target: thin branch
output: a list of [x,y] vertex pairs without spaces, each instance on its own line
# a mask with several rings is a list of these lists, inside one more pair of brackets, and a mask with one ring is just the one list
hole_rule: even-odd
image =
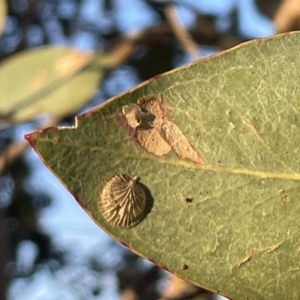
[[135,49],[139,40],[142,36],[144,33],[143,31],[139,31],[134,33],[129,36],[115,47],[111,53],[112,55],[112,66],[110,67],[117,67],[124,63],[132,53]]
[[159,300],[191,300],[201,295],[203,297],[200,299],[204,299],[208,300],[212,299],[213,295],[212,293],[199,287],[176,276],[170,274],[169,281],[169,282],[166,286]]
[[0,174],[2,174],[7,167],[16,159],[22,155],[26,148],[27,148],[28,144],[26,141],[21,141],[23,142],[16,142],[9,145],[0,153]]
[[[26,141],[22,141],[18,142],[15,142],[7,146],[0,154],[0,176],[7,168],[11,164],[18,158],[23,154],[29,145],[30,144]],[[40,127],[35,130],[40,130],[49,127],[54,126],[61,120],[55,119],[57,118],[53,118],[43,126]]]
[[189,54],[193,59],[196,59],[200,57],[199,52],[198,46],[194,41],[190,35],[185,29],[186,28],[182,27],[176,17],[175,8],[174,10],[174,5],[168,3],[165,7],[164,12],[167,19],[175,35],[182,46]]

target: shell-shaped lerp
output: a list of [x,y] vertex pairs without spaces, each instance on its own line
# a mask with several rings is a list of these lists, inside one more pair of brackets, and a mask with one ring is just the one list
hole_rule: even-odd
[[100,198],[98,203],[98,207],[103,216],[108,222],[117,227],[124,228],[131,228],[141,221],[144,215],[146,206],[146,195],[143,186],[137,182],[137,177],[131,178],[127,175],[123,174],[114,176],[106,182],[100,194]]

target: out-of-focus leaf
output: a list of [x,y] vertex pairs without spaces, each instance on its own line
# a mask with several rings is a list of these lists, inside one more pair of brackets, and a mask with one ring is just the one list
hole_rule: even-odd
[[[223,53],[194,63],[159,76],[77,118],[77,129],[51,129],[29,135],[27,139],[46,164],[60,179],[89,214],[105,231],[140,255],[169,270],[173,273],[204,288],[227,296],[232,299],[297,299],[300,294],[300,147],[300,33],[296,32],[250,42]],[[127,174],[131,177],[137,176],[147,192],[148,205],[145,218],[136,226],[130,229],[121,229],[106,221],[98,209],[99,199],[106,182],[117,174]],[[154,128],[145,128],[150,115],[133,105],[122,109],[125,104],[136,103],[137,99],[139,104],[155,115]],[[128,122],[134,126],[131,111],[138,113],[145,129],[129,127]],[[118,214],[123,215],[121,208]]]
[[0,37],[3,30],[5,21],[6,13],[6,1],[4,0],[0,0]]
[[[93,60],[94,56],[90,53],[77,51],[70,48],[56,48],[44,47],[38,49],[27,51],[10,58],[0,66],[0,116],[3,122],[21,122],[29,120],[42,113],[47,113],[57,117],[61,117],[74,111],[86,102],[91,96],[95,90],[102,76],[103,68],[101,65],[101,55],[96,56],[97,62],[93,66]],[[106,60],[104,54],[102,59]]]

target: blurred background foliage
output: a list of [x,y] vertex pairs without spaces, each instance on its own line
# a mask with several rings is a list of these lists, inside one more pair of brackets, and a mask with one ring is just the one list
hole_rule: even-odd
[[[249,39],[300,29],[300,9],[299,0],[197,0],[160,1],[148,0],[1,0],[0,5],[0,29],[2,33],[0,40],[0,200],[0,300],[35,299],[113,299],[133,300],[142,299],[216,299],[215,295],[200,289],[173,276],[142,259],[112,240],[93,223],[56,179],[42,164],[22,140],[23,134],[55,124],[73,126],[75,116],[132,87],[156,75],[201,57],[227,49]],[[58,61],[60,66],[65,64],[65,73],[53,72],[53,66]],[[53,62],[57,47],[62,47],[62,56]],[[45,70],[54,74],[48,82],[43,76]],[[41,55],[45,49],[51,53],[46,57]],[[28,56],[35,57],[34,61],[28,61]],[[28,89],[25,93],[20,86]],[[74,49],[71,53],[66,47]],[[43,99],[47,106],[41,105]]]

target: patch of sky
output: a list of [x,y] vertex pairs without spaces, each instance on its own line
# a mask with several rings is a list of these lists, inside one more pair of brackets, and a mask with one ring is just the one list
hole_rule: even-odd
[[113,0],[114,5],[113,16],[118,28],[120,28],[124,36],[128,36],[140,31],[144,30],[149,27],[155,25],[158,20],[157,16],[153,11],[148,8],[146,4],[139,0],[126,0],[128,1],[120,0]]
[[237,1],[237,6],[239,22],[240,32],[245,37],[250,39],[255,38],[259,38],[275,34],[275,27],[272,21],[261,13],[260,13],[255,4],[255,0],[245,0],[241,1]]

